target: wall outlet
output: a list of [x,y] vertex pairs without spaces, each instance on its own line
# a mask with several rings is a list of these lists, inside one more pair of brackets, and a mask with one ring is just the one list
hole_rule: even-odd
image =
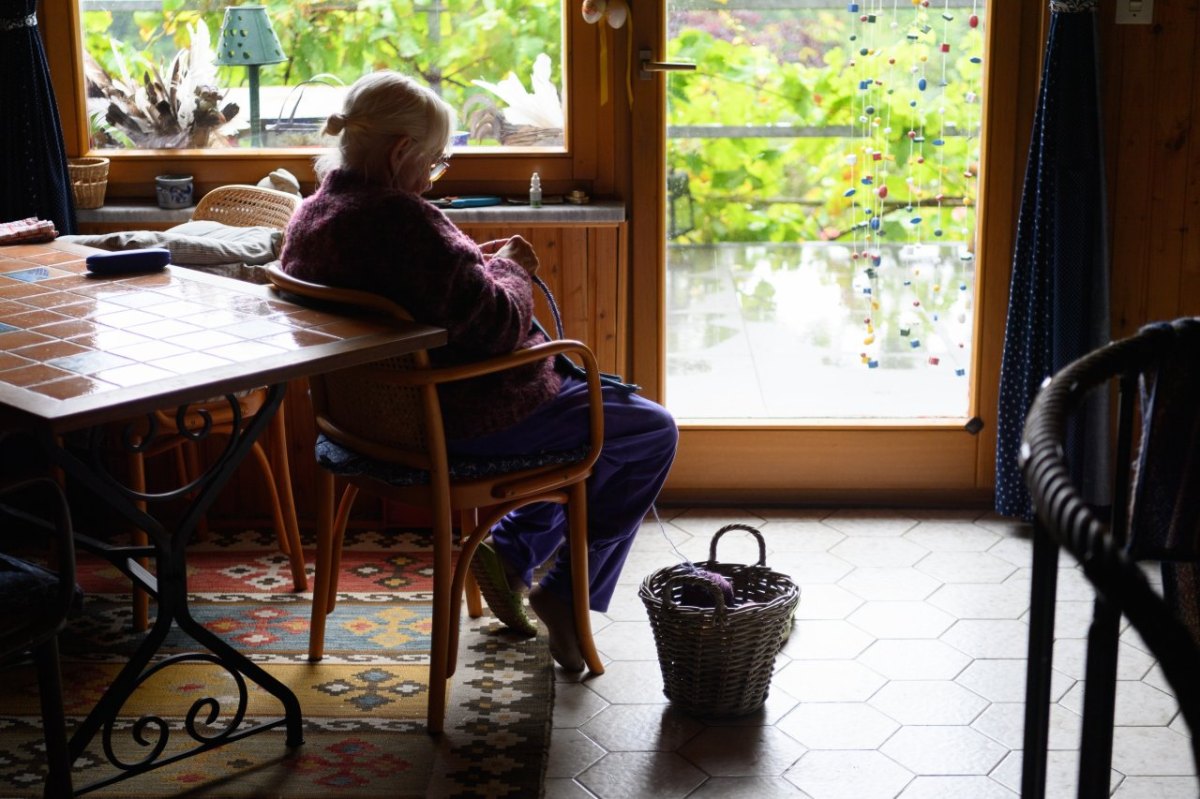
[[1150,25],[1153,20],[1153,0],[1116,0],[1116,11],[1115,20],[1116,24]]

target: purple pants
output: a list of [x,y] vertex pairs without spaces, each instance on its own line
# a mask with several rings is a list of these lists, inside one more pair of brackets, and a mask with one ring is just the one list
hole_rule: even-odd
[[[666,409],[642,397],[614,387],[603,386],[604,436],[603,448],[587,482],[590,600],[592,610],[606,611],[621,570],[641,522],[655,500],[674,459],[678,437],[676,422]],[[482,437],[452,442],[448,445],[452,455],[483,456],[569,449],[588,443],[587,382],[567,375],[557,396],[513,427]],[[555,503],[537,503],[512,511],[491,531],[494,544],[505,561],[522,573],[525,584],[531,584],[533,570],[558,553],[541,585],[570,603],[571,585],[565,506]]]

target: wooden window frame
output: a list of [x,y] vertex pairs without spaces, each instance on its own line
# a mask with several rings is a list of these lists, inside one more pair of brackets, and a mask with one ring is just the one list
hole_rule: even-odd
[[[599,94],[599,41],[596,27],[584,23],[573,4],[563,2],[564,103],[567,119],[565,148],[485,148],[456,155],[453,168],[437,187],[445,194],[485,193],[506,195],[527,193],[531,172],[539,171],[545,194],[564,193],[579,187],[593,196],[611,195],[616,181],[611,138],[601,134],[614,126],[612,102],[603,107],[590,100]],[[306,193],[314,188],[313,150],[269,148],[219,150],[89,151],[82,59],[81,21],[78,0],[39,0],[39,22],[47,52],[68,156],[103,155],[111,160],[107,196],[113,198],[153,198],[155,175],[182,172],[194,175],[197,194],[228,183],[254,183],[274,169],[284,167],[298,176]]]
[[[1035,0],[990,3],[985,54],[984,115],[978,244],[975,325],[978,346],[974,347],[968,413],[963,419],[933,422],[898,419],[812,421],[787,424],[684,423],[681,427],[679,451],[663,494],[666,501],[703,504],[746,502],[792,504],[986,505],[993,495],[996,447],[996,412],[1012,253],[1044,40],[1045,4]],[[665,343],[665,215],[663,207],[666,144],[664,119],[666,80],[634,81],[634,125],[649,134],[635,137],[630,149],[633,180],[629,193],[632,329],[637,333],[630,340],[631,377],[653,398],[663,398]],[[660,57],[667,52],[662,5],[653,3],[632,6],[641,46]],[[661,265],[659,270],[637,268],[647,261]]]

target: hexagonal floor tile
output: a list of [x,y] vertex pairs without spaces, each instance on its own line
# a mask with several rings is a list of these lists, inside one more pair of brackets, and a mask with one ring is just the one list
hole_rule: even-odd
[[918,775],[987,775],[1008,753],[1009,749],[968,726],[907,726],[902,728],[880,747],[880,751]]
[[814,799],[863,799],[867,797],[889,797],[897,795],[914,776],[910,771],[876,751],[810,751],[791,769],[783,776]]
[[839,585],[865,600],[922,600],[934,593],[941,586],[938,581],[912,567],[900,568],[860,567],[841,579]]
[[876,748],[899,728],[900,724],[865,702],[846,703],[838,702],[812,702],[800,704],[775,725],[810,749],[870,750]]
[[608,754],[577,777],[577,781],[598,797],[655,797],[659,799],[682,799],[705,781],[706,775],[675,752],[619,752]]
[[932,681],[891,681],[874,694],[869,701],[872,706],[904,725],[966,725],[976,719],[988,706],[988,701],[971,691],[951,681],[936,680]]
[[891,680],[951,680],[970,664],[972,659],[960,651],[936,639],[893,639],[889,640],[878,640],[856,659]]
[[612,705],[599,713],[582,726],[581,731],[609,752],[624,751],[674,751],[703,730],[705,725],[700,721],[672,708],[668,705]]
[[678,749],[678,753],[709,775],[717,777],[760,776],[780,776],[797,761],[807,750],[802,744],[775,727],[739,728],[709,727],[694,737]]
[[801,702],[806,701],[850,702],[866,700],[886,682],[882,676],[854,661],[793,661],[775,676],[774,681],[789,694]]
[[986,551],[1000,540],[1000,536],[982,527],[966,522],[923,521],[903,534],[905,538],[934,552],[971,552]]
[[933,552],[927,557],[921,560],[916,568],[945,583],[1001,583],[1017,569],[1011,563],[986,552]]
[[899,601],[895,602],[867,602],[846,619],[879,639],[908,639],[937,638],[955,622],[954,617],[924,602]]

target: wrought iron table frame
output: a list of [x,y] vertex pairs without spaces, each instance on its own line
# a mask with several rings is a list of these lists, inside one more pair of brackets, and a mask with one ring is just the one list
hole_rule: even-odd
[[[188,607],[186,552],[196,526],[280,408],[288,381],[443,344],[446,331],[425,325],[355,319],[289,304],[267,288],[168,266],[171,279],[197,281],[274,303],[279,310],[305,314],[304,329],[329,333],[290,352],[266,355],[183,376],[178,375],[111,392],[57,399],[0,381],[0,430],[32,430],[51,462],[69,480],[87,489],[125,521],[148,533],[149,546],[119,546],[77,533],[78,546],[101,556],[158,600],[156,620],[103,695],[74,732],[68,747],[73,763],[100,734],[105,758],[117,772],[75,790],[76,794],[87,793],[252,735],[283,727],[288,748],[303,743],[301,706],[293,691],[193,617]],[[184,718],[188,749],[167,751],[171,730],[161,716],[146,712],[128,729],[136,744],[147,749],[141,759],[123,759],[113,747],[113,735],[123,705],[150,677],[176,664],[197,661],[215,664],[227,670],[237,687],[237,707],[226,714],[219,699],[209,696],[193,701]],[[110,466],[114,436],[120,450],[128,452],[151,447],[157,435],[183,435],[200,442],[211,433],[205,415],[197,425],[194,406],[223,395],[235,416],[234,433],[200,473],[161,493],[134,490]],[[249,680],[280,701],[284,716],[246,726]],[[156,658],[172,627],[189,636],[203,651]],[[242,419],[237,392],[269,385],[265,402],[252,418]],[[178,405],[173,430],[163,430],[155,412]],[[177,507],[183,508],[167,523],[152,511],[168,502]],[[62,245],[66,253],[87,253],[83,248]],[[153,573],[138,562],[153,557]]]

